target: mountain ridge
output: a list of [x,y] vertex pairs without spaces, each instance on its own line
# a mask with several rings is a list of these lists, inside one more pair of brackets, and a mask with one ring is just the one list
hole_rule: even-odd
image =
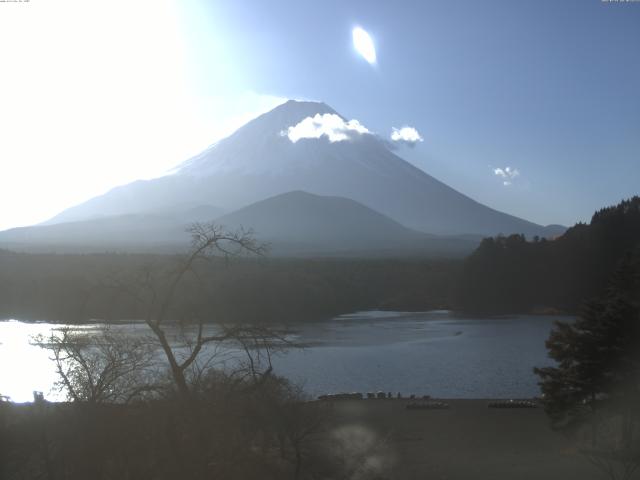
[[28,251],[71,251],[75,248],[83,252],[115,251],[141,253],[149,249],[168,253],[182,251],[188,247],[190,237],[186,230],[193,221],[207,222],[212,221],[230,230],[251,229],[257,241],[268,243],[270,254],[278,257],[287,256],[351,257],[356,256],[393,257],[412,255],[420,256],[459,257],[469,253],[478,245],[480,238],[467,238],[439,237],[408,229],[391,219],[351,199],[316,195],[301,191],[293,191],[265,199],[230,213],[214,218],[210,216],[218,210],[210,206],[191,208],[175,215],[128,214],[46,225],[16,228],[0,233],[0,246],[15,246]]

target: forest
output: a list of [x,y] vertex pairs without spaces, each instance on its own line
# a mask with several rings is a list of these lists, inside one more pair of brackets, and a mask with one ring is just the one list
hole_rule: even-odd
[[565,234],[554,240],[535,238],[529,241],[522,235],[498,236],[484,239],[474,253],[467,258],[462,266],[455,296],[457,307],[464,311],[476,313],[495,314],[534,312],[547,313],[559,312],[577,313],[584,302],[603,293],[620,262],[640,246],[640,197],[636,196],[616,205],[604,208],[594,213],[589,224],[580,223],[569,229]]
[[[175,305],[174,319],[187,311],[192,315],[195,309],[210,322],[301,322],[330,318],[336,315],[365,309],[420,310],[447,308],[451,307],[451,293],[460,265],[460,261],[417,259],[276,259],[263,256],[250,258],[213,258],[197,266],[199,277],[197,283],[193,278],[183,283],[177,297],[183,299]],[[4,251],[0,253],[0,318],[78,323],[94,319],[113,321],[141,318],[144,314],[128,292],[150,276],[158,283],[166,282],[183,257],[177,255],[89,254],[29,254]]]

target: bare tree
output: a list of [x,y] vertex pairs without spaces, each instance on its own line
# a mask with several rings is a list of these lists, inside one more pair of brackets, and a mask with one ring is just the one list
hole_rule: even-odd
[[37,336],[35,341],[51,351],[59,379],[56,386],[61,390],[65,391],[69,399],[77,402],[100,403],[127,403],[136,397],[155,388],[148,380],[153,377],[153,353],[154,347],[146,338],[136,338],[115,332],[109,327],[104,327],[90,333],[80,331],[65,327],[47,337]]
[[[256,241],[251,230],[242,229],[231,232],[214,223],[195,223],[188,230],[192,237],[191,248],[187,255],[180,257],[174,269],[158,274],[150,268],[145,268],[134,282],[117,281],[116,287],[134,298],[145,314],[144,320],[156,338],[167,360],[173,383],[182,397],[190,396],[189,369],[208,363],[197,361],[204,347],[214,343],[219,344],[226,343],[241,348],[247,355],[252,376],[258,374],[251,350],[258,348],[269,351],[273,342],[284,341],[284,336],[273,329],[251,325],[229,325],[219,322],[213,328],[205,328],[208,318],[204,318],[200,308],[175,309],[176,305],[185,294],[185,286],[196,291],[198,299],[208,297],[198,266],[208,263],[214,256],[229,259],[245,255],[262,256],[266,251],[266,245]],[[182,349],[172,344],[169,327],[182,326]],[[271,373],[270,356],[266,355],[268,366],[264,373]],[[181,318],[171,318],[178,310]]]

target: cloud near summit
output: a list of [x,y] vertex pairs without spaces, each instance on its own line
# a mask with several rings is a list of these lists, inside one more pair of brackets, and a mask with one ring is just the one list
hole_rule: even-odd
[[493,168],[494,175],[498,176],[498,177],[502,178],[504,186],[508,186],[512,184],[514,179],[521,175],[518,169],[508,166],[504,168]]
[[423,142],[424,140],[417,130],[413,127],[405,126],[400,129],[393,127],[392,132],[390,136],[391,140],[397,144],[405,144],[411,147],[415,146],[419,142]]
[[348,140],[353,138],[357,135],[372,133],[356,119],[346,121],[338,115],[326,113],[327,114],[317,114],[312,117],[307,117],[294,126],[291,126],[287,129],[281,132],[281,136],[287,136],[292,143],[296,143],[299,139],[318,139],[325,135],[331,143]]

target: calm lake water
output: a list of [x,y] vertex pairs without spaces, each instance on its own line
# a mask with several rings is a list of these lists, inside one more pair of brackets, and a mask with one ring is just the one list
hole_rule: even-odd
[[[569,320],[561,317],[521,316],[498,318],[461,318],[445,310],[420,313],[383,312],[365,312],[341,316],[329,321],[296,326],[292,339],[305,345],[304,349],[294,349],[273,358],[275,372],[297,382],[311,395],[336,392],[372,392],[379,391],[449,398],[500,398],[531,397],[539,394],[537,380],[532,371],[533,367],[553,364],[547,355],[544,343],[555,319]],[[31,401],[33,390],[42,391],[47,398],[54,400],[61,398],[52,388],[56,378],[49,352],[33,343],[33,336],[40,334],[47,335],[63,326],[57,324],[8,321],[0,321],[0,393],[18,401]],[[129,335],[146,335],[148,331],[145,325],[132,323],[117,326]],[[100,326],[90,325],[81,327],[91,332]]]

